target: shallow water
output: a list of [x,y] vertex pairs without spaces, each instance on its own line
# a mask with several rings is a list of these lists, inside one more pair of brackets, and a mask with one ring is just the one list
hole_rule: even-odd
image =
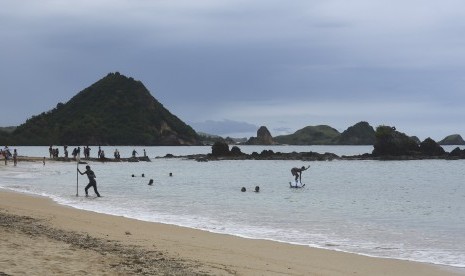
[[[18,167],[0,165],[0,187],[47,196],[60,203],[78,208],[150,221],[173,224],[256,239],[266,239],[375,256],[410,260],[461,267],[465,267],[465,190],[463,183],[465,160],[381,161],[335,161],[327,162],[275,161],[220,161],[200,162],[178,159],[152,159],[152,162],[127,163],[90,163],[96,174],[99,191],[104,197],[98,199],[82,197],[87,180],[86,176],[79,176],[79,197],[76,197],[76,163],[20,163]],[[283,152],[300,151],[332,152],[342,156],[370,152],[373,147],[284,147],[241,147],[243,152],[249,153],[266,149]],[[146,147],[149,157],[162,156],[168,153],[178,155],[210,152],[211,147]],[[309,164],[311,168],[303,173],[303,181],[307,186],[302,189],[289,189],[289,183],[292,179],[290,168]],[[39,156],[49,152],[46,147],[20,147],[20,155]],[[119,147],[122,157],[129,155],[132,147]],[[260,186],[260,193],[253,193],[254,186]],[[150,179],[154,180],[154,186],[147,185]],[[241,187],[246,187],[247,193],[240,192]],[[105,148],[108,152],[114,148]]]

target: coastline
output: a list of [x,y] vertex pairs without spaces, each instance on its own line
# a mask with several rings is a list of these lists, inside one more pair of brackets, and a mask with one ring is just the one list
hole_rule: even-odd
[[18,193],[0,189],[1,240],[0,273],[11,274],[37,274],[39,269],[49,274],[72,275],[90,274],[97,275],[154,275],[284,275],[346,275],[350,274],[365,275],[465,275],[465,270],[414,262],[390,259],[375,258],[353,254],[263,240],[253,240],[170,225],[142,221],[80,210],[56,204],[51,199]]

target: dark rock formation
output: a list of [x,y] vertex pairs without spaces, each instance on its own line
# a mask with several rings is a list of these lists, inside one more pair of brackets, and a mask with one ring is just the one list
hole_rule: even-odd
[[367,123],[369,122],[360,122],[350,127],[341,134],[336,140],[336,144],[343,145],[373,145],[375,141],[375,131],[372,126]]
[[444,149],[437,143],[432,139],[430,138],[428,138],[421,142],[419,148],[421,154],[429,156],[441,156],[445,154],[446,153]]
[[235,156],[239,156],[243,154],[240,149],[239,147],[235,146],[234,145],[231,149],[230,154]]
[[422,143],[421,142],[421,140],[416,136],[411,136],[410,138],[416,142],[418,144]]
[[219,142],[215,142],[212,147],[212,155],[215,156],[226,156],[230,155],[229,146],[227,143],[220,141]]
[[375,156],[390,156],[415,155],[419,150],[419,146],[416,141],[412,139],[405,134],[397,131],[394,127],[386,126],[380,126],[376,129],[375,138],[374,149],[372,153]]
[[251,145],[272,145],[277,144],[273,139],[273,138],[271,134],[268,129],[264,126],[262,126],[258,129],[257,133],[257,137],[252,137],[244,144]]
[[457,147],[451,151],[449,155],[450,158],[453,159],[465,159],[465,149],[463,150],[462,150],[458,147]]

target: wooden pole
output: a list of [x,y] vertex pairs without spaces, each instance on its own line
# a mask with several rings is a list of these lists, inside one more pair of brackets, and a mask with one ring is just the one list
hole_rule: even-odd
[[77,169],[76,173],[77,177],[76,188],[76,197],[78,197],[78,184],[79,174],[78,169],[80,158],[79,154],[77,157]]

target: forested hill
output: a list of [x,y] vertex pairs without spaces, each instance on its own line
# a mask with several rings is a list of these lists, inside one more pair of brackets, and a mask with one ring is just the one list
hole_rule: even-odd
[[167,110],[164,106],[155,99],[141,82],[117,73],[110,73],[105,77],[77,94],[65,104],[60,103],[52,110],[30,118],[11,133],[9,144],[14,145],[137,145],[194,145],[199,144],[199,137],[193,129]]

